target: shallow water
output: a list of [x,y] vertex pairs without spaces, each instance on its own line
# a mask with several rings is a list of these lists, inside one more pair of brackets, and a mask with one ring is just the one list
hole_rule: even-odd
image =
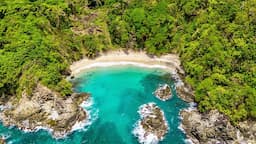
[[[83,143],[88,144],[137,144],[138,140],[134,137],[132,133],[135,123],[139,120],[138,107],[149,102],[155,102],[164,112],[170,128],[164,140],[159,143],[164,144],[184,144],[185,136],[183,133],[178,127],[180,123],[180,119],[178,114],[181,109],[188,107],[188,104],[177,97],[173,82],[165,77],[166,72],[162,70],[137,67],[133,66],[110,66],[112,67],[99,68],[95,68],[83,73],[74,80],[73,79],[74,86],[74,90],[78,92],[87,92],[91,93],[91,98],[86,108],[90,113],[90,125],[86,126],[84,129],[76,131],[63,139],[57,139],[52,138],[48,131],[42,130],[35,132],[26,133],[15,128],[10,128],[4,127],[0,123],[0,135],[7,137],[7,142],[15,144],[40,144],[44,143],[51,144],[79,144]],[[159,84],[163,84],[165,83],[169,84],[172,87],[173,95],[172,99],[164,102],[159,100],[152,94]]]

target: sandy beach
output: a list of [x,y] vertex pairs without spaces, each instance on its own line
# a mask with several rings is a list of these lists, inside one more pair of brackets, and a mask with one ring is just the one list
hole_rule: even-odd
[[101,55],[94,59],[91,59],[85,58],[79,61],[73,63],[70,67],[73,76],[77,75],[82,72],[88,69],[95,67],[104,67],[116,65],[132,65],[151,68],[157,68],[166,69],[171,72],[176,72],[177,70],[182,73],[183,71],[180,67],[180,61],[178,56],[174,54],[172,54],[164,55],[160,57],[147,55],[145,52],[140,52],[130,51],[126,52],[119,50],[115,51],[110,51],[106,53],[102,53]]

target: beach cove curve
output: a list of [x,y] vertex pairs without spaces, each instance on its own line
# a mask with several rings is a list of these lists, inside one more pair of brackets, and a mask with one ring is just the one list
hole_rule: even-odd
[[[178,60],[178,57],[174,55],[165,56],[161,57],[150,57],[143,52],[139,52],[139,54],[134,54],[137,52],[131,54],[123,53],[124,55],[120,54],[122,55],[119,54],[123,52],[117,51],[119,52],[114,52],[114,54],[119,53],[113,58],[115,59],[111,59],[109,55],[104,58],[104,56],[99,57],[99,59],[92,60],[86,59],[86,60],[84,59],[78,62],[75,62],[74,65],[71,65],[72,75],[76,76],[75,77],[75,78],[81,74],[86,73],[87,70],[97,68],[110,68],[114,66],[119,67],[126,66],[137,67],[141,69],[145,68],[153,70],[158,69],[164,70],[171,74],[175,75],[174,78],[176,78],[175,81],[178,87],[178,84],[179,86],[181,81],[177,74],[181,72],[183,72],[180,68],[180,64]],[[174,60],[170,62],[171,58],[175,58]],[[87,60],[89,63],[86,63]],[[69,137],[68,135],[67,138]]]

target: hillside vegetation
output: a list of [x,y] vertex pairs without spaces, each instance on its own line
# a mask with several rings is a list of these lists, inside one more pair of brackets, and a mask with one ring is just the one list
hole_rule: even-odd
[[117,48],[140,50],[144,50],[151,54],[160,55],[168,53],[176,53],[180,55],[186,74],[186,81],[195,89],[195,100],[199,105],[199,110],[203,113],[212,109],[217,109],[229,117],[233,123],[247,119],[256,119],[256,0],[222,0],[218,1],[214,0],[102,0],[61,0],[57,1],[51,0],[1,0],[0,5],[0,93],[3,97],[15,96],[20,97],[23,92],[30,94],[35,84],[39,82],[64,96],[70,95],[72,85],[64,79],[69,73],[68,67],[74,61],[78,60],[84,56],[95,57],[100,52]]

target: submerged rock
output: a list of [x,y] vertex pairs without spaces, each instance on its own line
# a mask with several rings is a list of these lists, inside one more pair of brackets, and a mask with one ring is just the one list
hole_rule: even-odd
[[7,103],[8,107],[4,109],[0,115],[1,120],[2,120],[4,125],[9,126],[7,125],[12,125],[16,126],[21,129],[31,131],[36,130],[39,128],[45,128],[50,129],[55,137],[64,137],[67,133],[71,132],[73,126],[78,122],[85,121],[87,117],[87,112],[83,108],[79,106],[82,102],[88,99],[89,94],[74,94],[69,97],[64,97],[60,96],[56,93],[45,87],[40,84],[39,83],[33,91],[32,95],[28,95],[25,93],[23,93],[21,99],[18,101],[14,98]]
[[158,89],[154,92],[155,96],[159,99],[163,101],[165,101],[171,98],[172,96],[172,94],[170,86],[167,84],[163,84],[165,85],[159,85]]
[[206,114],[199,113],[198,110],[195,110],[189,111],[184,110],[180,112],[182,119],[182,127],[185,131],[187,135],[187,136],[193,143],[198,144],[205,143],[210,144],[214,144],[218,143],[223,144],[231,144],[235,143],[244,144],[250,144],[256,143],[256,123],[252,121],[249,125],[247,121],[238,124],[238,127],[233,126],[229,121],[226,116],[225,116],[217,111],[218,110],[213,110]]
[[155,103],[147,103],[149,104],[145,104],[140,107],[138,112],[139,112],[141,118],[136,124],[136,126],[133,132],[133,134],[137,137],[138,137],[139,142],[145,144],[156,144],[160,141],[163,140],[164,137],[168,131],[168,125],[163,112]]

